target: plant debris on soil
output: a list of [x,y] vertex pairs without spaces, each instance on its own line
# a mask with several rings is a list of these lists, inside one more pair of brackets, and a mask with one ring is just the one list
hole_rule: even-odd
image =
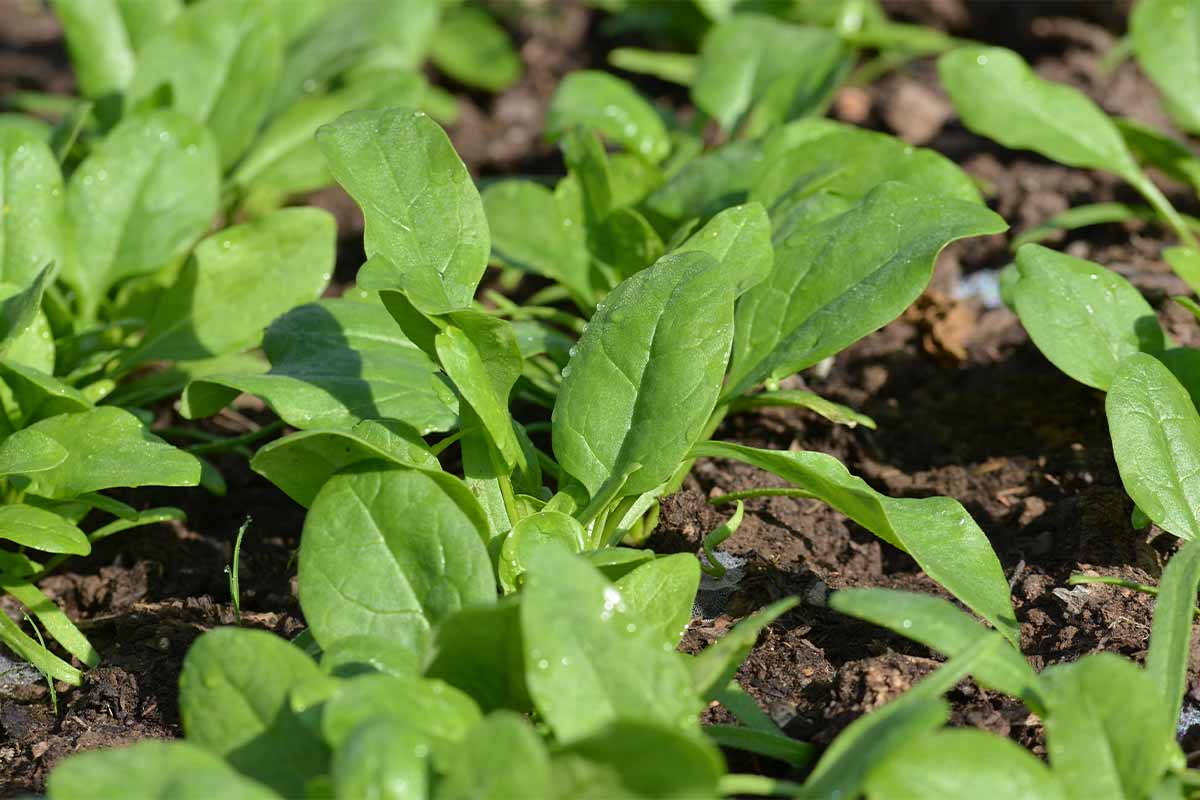
[[[804,410],[779,408],[738,414],[726,420],[716,437],[762,447],[827,451],[882,492],[895,496],[950,495],[963,503],[989,537],[1011,582],[1023,649],[1037,669],[1104,649],[1140,659],[1148,641],[1153,598],[1112,586],[1068,586],[1071,573],[1087,572],[1154,584],[1178,540],[1131,527],[1129,502],[1112,459],[1102,394],[1066,378],[1032,346],[1015,316],[981,291],[969,291],[1010,260],[1010,237],[1078,204],[1133,199],[1113,177],[1055,166],[1031,154],[1009,152],[962,129],[938,84],[932,63],[922,60],[866,89],[846,88],[834,104],[834,115],[943,152],[981,182],[991,206],[1015,225],[1012,233],[954,245],[941,257],[931,289],[905,316],[841,354],[827,377],[804,374],[810,388],[875,418],[878,430],[840,428]],[[303,625],[294,591],[295,557],[304,512],[234,455],[217,460],[230,486],[224,499],[196,490],[159,490],[125,499],[143,506],[177,505],[189,520],[114,537],[42,584],[94,642],[104,659],[79,689],[58,686],[56,703],[40,678],[0,695],[0,796],[39,791],[52,764],[73,752],[180,734],[175,691],[182,660],[191,641],[206,629],[235,622],[227,575],[235,534],[247,515],[254,519],[241,550],[242,623],[292,637]],[[722,549],[746,560],[742,578],[714,618],[693,620],[683,647],[693,653],[719,637],[738,619],[776,598],[797,594],[803,603],[767,629],[737,677],[791,736],[825,746],[855,718],[896,698],[941,661],[923,647],[825,608],[828,592],[857,585],[946,594],[907,557],[815,500],[776,497],[747,501],[745,521]],[[1153,88],[1130,61],[1107,71],[1100,62],[1124,24],[1107,4],[898,2],[888,11],[960,35],[1016,47],[1042,75],[1082,88],[1109,111],[1164,126]],[[453,142],[476,176],[553,171],[557,156],[541,139],[541,120],[556,81],[568,70],[601,63],[591,13],[579,3],[561,3],[548,18],[511,20],[528,73],[519,85],[494,98],[463,97]],[[1147,294],[1172,336],[1188,344],[1200,343],[1189,315],[1165,301],[1183,287],[1157,255],[1163,232],[1140,224],[1082,228],[1055,242],[1063,251],[1115,268]],[[711,496],[780,483],[746,465],[701,461],[680,493],[666,499],[651,547],[663,552],[692,551],[733,509],[709,504]],[[73,81],[54,20],[12,12],[24,0],[0,0],[0,94],[23,89],[67,91]],[[1022,704],[964,681],[951,695],[954,723],[988,728],[1043,753],[1041,724]],[[361,220],[334,196],[321,202],[339,209],[343,238],[338,277],[348,282],[361,259]],[[1200,685],[1193,679],[1188,699],[1200,703]],[[780,764],[755,764],[758,772],[779,772]]]

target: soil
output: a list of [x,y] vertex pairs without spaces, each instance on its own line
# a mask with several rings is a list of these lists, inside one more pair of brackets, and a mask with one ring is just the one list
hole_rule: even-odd
[[[929,61],[918,61],[866,88],[845,88],[834,103],[834,116],[940,150],[981,181],[991,206],[1011,222],[1014,232],[954,245],[940,259],[928,293],[901,319],[840,354],[826,377],[805,373],[806,386],[874,417],[878,430],[839,427],[803,410],[773,409],[730,417],[716,437],[764,447],[819,450],[836,456],[880,491],[897,496],[949,495],[961,501],[987,533],[1010,579],[1025,652],[1037,669],[1101,650],[1143,657],[1153,608],[1149,597],[1109,586],[1068,587],[1071,573],[1090,572],[1155,584],[1176,540],[1155,530],[1135,531],[1111,453],[1101,394],[1064,377],[1033,348],[1014,315],[963,291],[1010,260],[1010,237],[1078,203],[1135,199],[1117,180],[1008,151],[967,132],[957,123]],[[56,708],[44,683],[32,683],[0,699],[0,797],[42,790],[48,769],[70,752],[180,734],[175,686],[187,646],[204,630],[234,621],[226,574],[236,532],[247,514],[255,519],[241,548],[242,623],[293,636],[304,625],[295,598],[295,557],[303,511],[233,455],[216,460],[229,484],[225,499],[194,491],[158,490],[124,497],[141,508],[173,504],[187,510],[188,522],[141,529],[102,542],[88,558],[75,560],[42,585],[85,630],[105,659],[80,689],[58,685]],[[714,618],[693,621],[684,649],[702,649],[749,612],[778,597],[798,594],[803,603],[766,630],[738,677],[789,734],[824,746],[857,717],[893,699],[937,666],[941,658],[886,631],[842,617],[824,606],[829,591],[854,585],[943,593],[907,557],[816,501],[775,498],[748,501],[743,526],[721,548],[746,559],[745,577]],[[896,0],[887,3],[893,16],[1017,48],[1046,76],[1074,84],[1111,111],[1165,126],[1153,89],[1130,61],[1106,72],[1100,61],[1122,32],[1126,3],[971,3],[954,0]],[[559,159],[540,139],[541,120],[556,79],[570,69],[604,64],[595,16],[579,2],[547,3],[551,16],[506,18],[528,68],[520,84],[495,98],[459,91],[461,117],[451,137],[477,176],[554,173]],[[1194,320],[1167,299],[1183,288],[1158,255],[1169,239],[1158,227],[1140,224],[1095,226],[1051,240],[1052,245],[1119,270],[1144,291],[1177,341],[1200,344]],[[15,90],[68,91],[73,84],[57,28],[33,0],[0,0],[0,96]],[[653,548],[692,552],[729,511],[707,503],[716,494],[780,483],[748,466],[701,460],[681,492],[665,500]],[[1041,723],[1019,702],[985,691],[967,679],[951,695],[953,724],[987,727],[1042,752]],[[336,212],[342,231],[337,284],[345,285],[362,259],[361,219],[343,194],[328,190],[311,200]],[[786,775],[783,765],[729,754],[738,769]],[[662,85],[638,84],[663,103],[682,104],[687,97]],[[1198,211],[1186,191],[1163,183],[1184,211]],[[1192,672],[1191,699],[1200,703],[1200,685]],[[253,408],[232,419],[254,425]],[[166,407],[159,421],[181,424]]]

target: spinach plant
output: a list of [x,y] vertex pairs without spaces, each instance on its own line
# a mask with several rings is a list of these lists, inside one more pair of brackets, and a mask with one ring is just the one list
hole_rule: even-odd
[[[180,509],[160,508],[140,511],[101,492],[111,489],[148,485],[195,486],[201,478],[200,460],[152,435],[136,415],[115,406],[98,406],[84,394],[43,372],[54,360],[54,344],[46,318],[39,308],[52,268],[46,267],[24,288],[0,283],[0,326],[0,484],[3,501],[0,505],[0,539],[17,548],[0,548],[0,589],[15,598],[70,657],[91,668],[99,662],[99,654],[70,620],[35,585],[72,555],[88,555],[93,543],[121,531],[182,516]],[[80,669],[51,652],[4,614],[0,614],[0,642],[52,679],[78,685],[82,678]],[[104,516],[113,518],[104,524],[96,524]]]
[[1175,737],[1186,687],[1195,595],[1200,581],[1200,546],[1193,541],[1180,550],[1164,569],[1144,667],[1109,653],[1088,655],[1073,663],[1053,665],[1036,675],[1018,651],[998,646],[983,652],[979,645],[993,634],[949,601],[929,596],[882,589],[849,590],[835,593],[829,602],[836,610],[887,628],[952,657],[973,646],[977,655],[972,671],[979,684],[1021,699],[1043,719],[1049,765],[1009,740],[977,730],[944,728],[945,709],[921,719],[917,714],[892,726],[890,719],[876,719],[890,708],[913,703],[907,696],[854,724],[878,730],[888,726],[886,742],[877,748],[847,797],[859,792],[870,798],[897,798],[928,794],[1059,799],[1103,796],[1135,798],[1192,796],[1200,776],[1188,763]]
[[[1082,93],[1072,87],[1040,79],[1015,52],[995,47],[963,47],[944,54],[938,62],[941,80],[967,128],[1011,148],[1032,150],[1061,164],[1107,172],[1122,178],[1145,198],[1150,209],[1111,203],[1074,208],[1018,240],[1018,244],[1042,238],[1051,230],[1151,216],[1166,224],[1177,237],[1180,245],[1166,249],[1162,255],[1194,292],[1200,291],[1200,246],[1196,238],[1197,222],[1179,213],[1143,169],[1145,165],[1155,167],[1200,191],[1200,160],[1184,145],[1152,127],[1129,120],[1112,119]],[[1166,3],[1139,3],[1138,17],[1152,15]]]
[[[1105,405],[1117,465],[1125,488],[1137,505],[1135,521],[1139,528],[1150,522],[1187,541],[1200,538],[1200,526],[1195,515],[1200,488],[1195,481],[1195,465],[1200,449],[1200,419],[1195,402],[1200,395],[1200,349],[1174,346],[1159,324],[1152,308],[1135,288],[1114,271],[1031,243],[1018,250],[1015,273],[1009,285],[1009,298],[1031,338],[1048,359],[1074,379],[1107,393]],[[1188,298],[1176,298],[1189,309],[1198,310]]]

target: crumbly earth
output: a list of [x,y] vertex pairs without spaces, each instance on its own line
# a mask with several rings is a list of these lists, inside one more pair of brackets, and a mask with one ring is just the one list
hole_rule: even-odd
[[[875,487],[895,496],[949,495],[961,501],[988,535],[1011,581],[1025,651],[1037,669],[1104,649],[1139,659],[1145,650],[1152,610],[1150,598],[1109,586],[1067,587],[1070,574],[1083,571],[1155,583],[1176,542],[1155,530],[1135,531],[1111,454],[1101,394],[1065,378],[1034,349],[1013,314],[964,295],[963,288],[1008,262],[1011,234],[953,245],[940,260],[930,289],[904,317],[841,354],[826,378],[806,374],[807,387],[874,417],[879,429],[837,427],[805,411],[776,409],[737,415],[726,421],[716,436],[757,446],[817,450],[835,455]],[[0,698],[0,797],[41,790],[51,765],[72,752],[180,734],[175,689],[186,647],[204,630],[234,620],[225,573],[236,532],[247,513],[255,518],[242,549],[243,622],[291,636],[304,625],[295,597],[295,556],[303,511],[232,456],[217,460],[229,483],[228,497],[166,490],[128,496],[141,507],[176,504],[189,512],[187,524],[162,525],[115,537],[42,584],[91,637],[105,658],[80,690],[58,685],[56,710],[44,684],[33,683]],[[800,595],[802,604],[766,630],[738,678],[791,735],[823,745],[854,719],[894,698],[938,665],[937,655],[875,627],[845,619],[824,606],[829,591],[852,586],[877,586],[941,593],[909,558],[816,501],[774,498],[748,501],[745,522],[723,548],[748,560],[745,576],[716,619],[694,621],[683,644],[690,652],[702,648],[755,608],[781,596]],[[845,88],[834,103],[834,116],[936,148],[981,181],[990,204],[1020,232],[1075,204],[1136,198],[1111,177],[1059,167],[1030,154],[1006,151],[963,130],[937,84],[932,63],[921,60],[865,89]],[[895,0],[887,4],[892,15],[1020,50],[1042,74],[1084,89],[1109,111],[1164,125],[1152,87],[1129,61],[1106,71],[1100,61],[1122,31],[1127,3],[1001,3],[952,0]],[[561,166],[537,133],[554,81],[570,68],[601,65],[608,45],[580,2],[546,3],[551,16],[508,19],[528,68],[522,83],[495,99],[462,92],[454,142],[476,174],[551,173]],[[1183,288],[1158,256],[1168,237],[1154,225],[1097,226],[1051,240],[1055,246],[1118,270],[1145,292],[1177,341],[1200,344],[1195,321],[1167,300]],[[19,89],[66,91],[73,85],[57,28],[31,0],[0,0],[0,95]],[[664,551],[693,551],[728,510],[707,503],[713,494],[778,484],[779,480],[739,464],[702,460],[680,493],[666,500],[652,546]],[[964,681],[951,695],[954,724],[982,726],[1042,751],[1041,723],[1022,705]],[[336,212],[342,229],[337,288],[350,281],[361,258],[361,219],[343,194],[328,190],[312,200]],[[784,775],[781,764],[729,754],[736,769]],[[687,96],[664,84],[640,82],[650,96],[682,108]],[[1195,202],[1181,190],[1174,199],[1193,214]],[[185,425],[164,407],[162,421]],[[1194,671],[1189,699],[1200,702]]]

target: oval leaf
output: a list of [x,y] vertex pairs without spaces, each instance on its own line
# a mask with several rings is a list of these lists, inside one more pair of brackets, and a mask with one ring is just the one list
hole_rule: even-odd
[[670,152],[670,141],[666,128],[657,112],[629,83],[605,72],[590,70],[580,70],[568,74],[556,88],[547,112],[546,136],[554,140],[574,126],[580,125],[599,131],[605,138],[654,163],[662,161]]

